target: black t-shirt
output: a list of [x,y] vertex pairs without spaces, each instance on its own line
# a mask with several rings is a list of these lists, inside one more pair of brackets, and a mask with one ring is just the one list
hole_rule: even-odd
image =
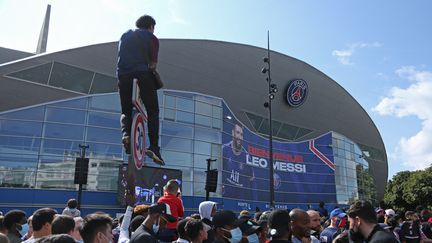
[[272,240],[270,241],[268,242],[270,243],[293,243],[289,240]]
[[142,225],[137,228],[137,229],[132,235],[130,239],[130,243],[158,243],[158,241],[152,230],[149,229],[142,224]]
[[373,230],[366,241],[366,242],[371,243],[375,242],[378,243],[398,243],[398,242],[395,237],[392,233],[388,232],[383,229],[377,224],[374,228]]

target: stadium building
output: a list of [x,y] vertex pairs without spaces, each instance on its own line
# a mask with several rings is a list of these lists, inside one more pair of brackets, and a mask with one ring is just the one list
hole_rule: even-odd
[[[30,212],[41,206],[63,208],[67,199],[76,197],[78,185],[74,184],[75,159],[80,156],[79,144],[89,144],[86,155],[90,159],[88,182],[84,187],[82,206],[83,213],[100,210],[113,214],[124,211],[117,198],[120,184],[119,169],[128,159],[122,147],[119,121],[120,105],[115,74],[118,42],[111,42],[71,49],[53,53],[32,54],[0,47],[0,180],[0,211],[6,211],[11,208],[21,208]],[[217,191],[210,194],[211,200],[217,201],[221,207],[237,210],[268,209],[269,180],[268,141],[269,128],[268,109],[262,105],[268,98],[268,83],[260,70],[264,65],[262,58],[268,54],[266,49],[247,45],[208,40],[161,39],[160,44],[159,63],[158,68],[165,83],[164,89],[159,90],[160,121],[160,144],[166,164],[163,168],[180,170],[184,204],[187,211],[197,211],[199,202],[204,201],[207,158],[216,159],[211,168],[219,170]],[[368,199],[377,202],[383,197],[388,171],[385,148],[378,130],[366,112],[350,94],[336,82],[317,69],[298,59],[271,51],[272,79],[279,89],[272,103],[272,133],[274,141],[275,195],[276,207],[286,208],[315,206],[323,199],[329,206],[346,205],[356,199]],[[147,158],[146,166],[159,167]],[[295,100],[301,102],[292,104],[293,94]]]

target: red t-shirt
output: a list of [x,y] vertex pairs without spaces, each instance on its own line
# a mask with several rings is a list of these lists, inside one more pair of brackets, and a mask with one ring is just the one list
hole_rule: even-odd
[[175,196],[171,194],[168,194],[159,198],[158,202],[162,202],[168,204],[170,207],[171,212],[172,216],[176,217],[177,219],[177,221],[173,223],[169,223],[168,221],[166,228],[171,229],[175,229],[177,225],[178,219],[180,217],[184,217],[184,210],[182,200]]

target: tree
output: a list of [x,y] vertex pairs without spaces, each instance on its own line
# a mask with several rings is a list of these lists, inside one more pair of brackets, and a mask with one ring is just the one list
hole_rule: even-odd
[[403,211],[410,210],[414,210],[417,205],[422,205],[426,207],[432,207],[432,166],[424,170],[414,171],[407,171],[399,172],[388,182],[384,198],[385,203],[390,206],[394,209]]

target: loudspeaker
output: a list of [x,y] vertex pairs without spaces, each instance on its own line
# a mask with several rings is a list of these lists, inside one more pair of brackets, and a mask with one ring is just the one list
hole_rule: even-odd
[[206,181],[205,190],[209,192],[216,192],[217,186],[218,176],[218,172],[215,168],[215,170],[211,170],[207,171],[207,176]]
[[74,180],[74,184],[87,184],[88,170],[89,162],[89,158],[76,158],[76,163]]

